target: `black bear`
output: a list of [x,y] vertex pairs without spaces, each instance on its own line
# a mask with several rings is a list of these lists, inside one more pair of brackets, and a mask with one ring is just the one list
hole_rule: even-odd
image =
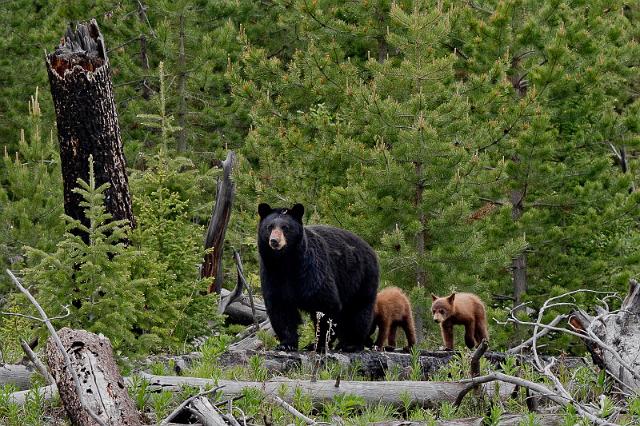
[[[258,206],[260,221],[258,231],[258,248],[260,260],[260,274],[262,291],[269,318],[280,343],[277,349],[291,351],[298,350],[298,327],[301,323],[300,310],[310,313],[318,332],[320,349],[325,347],[328,323],[328,319],[332,320],[338,343],[337,349],[345,351],[357,351],[362,350],[372,324],[374,307],[379,279],[379,268],[375,252],[364,240],[349,231],[324,225],[303,226],[304,206],[296,203],[292,208],[272,208],[267,204],[263,203]],[[316,325],[316,312],[325,314],[320,323]]]

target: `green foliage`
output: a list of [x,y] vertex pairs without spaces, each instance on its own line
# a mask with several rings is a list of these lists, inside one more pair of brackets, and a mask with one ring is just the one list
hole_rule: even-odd
[[[190,223],[185,211],[186,203],[180,200],[178,193],[169,191],[173,176],[170,168],[168,172],[154,174],[155,191],[148,193],[140,191],[137,200],[139,228],[127,234],[124,221],[111,221],[102,203],[106,184],[96,188],[92,173],[89,183],[79,180],[79,187],[74,190],[82,195],[89,226],[85,227],[76,220],[66,217],[67,231],[52,255],[32,247],[26,251],[33,265],[24,271],[26,283],[41,283],[39,293],[51,315],[59,311],[62,306],[68,306],[72,314],[60,320],[60,324],[102,333],[109,337],[117,350],[146,352],[160,347],[177,348],[187,340],[208,331],[208,320],[215,320],[212,297],[202,297],[206,284],[198,278],[194,265],[202,258],[198,240],[199,228]],[[77,231],[86,233],[89,242],[83,241]],[[123,243],[129,238],[131,243],[127,246]],[[152,174],[141,177],[143,182]]]
[[[40,283],[38,296],[44,300],[51,316],[61,311],[62,306],[68,307],[72,314],[60,320],[60,324],[74,328],[83,328],[96,333],[102,333],[110,338],[115,349],[131,349],[137,344],[133,328],[138,323],[144,308],[144,287],[147,283],[143,280],[133,280],[130,273],[133,252],[126,249],[124,242],[127,236],[125,227],[126,221],[112,221],[103,204],[104,194],[107,184],[96,187],[93,171],[93,160],[90,158],[90,179],[88,183],[80,179],[74,191],[83,197],[82,205],[90,226],[85,226],[75,219],[65,216],[67,231],[52,254],[33,248],[27,248],[27,255],[33,262],[31,267],[25,269],[25,283],[29,285]],[[80,233],[86,234],[87,242],[83,240]]]
[[[16,268],[23,266],[23,246],[27,245],[44,250],[52,250],[65,229],[60,217],[63,210],[62,197],[62,185],[59,156],[55,148],[53,136],[42,117],[38,88],[31,97],[28,103],[28,112],[22,118],[16,152],[12,152],[4,144],[4,153],[0,163],[0,265],[3,271],[8,267]],[[0,294],[4,294],[13,287],[5,273],[0,275]]]

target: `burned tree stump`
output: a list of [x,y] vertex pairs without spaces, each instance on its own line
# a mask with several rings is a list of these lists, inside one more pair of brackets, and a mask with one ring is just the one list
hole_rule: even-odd
[[629,291],[623,302],[620,311],[610,312],[600,308],[595,318],[582,311],[573,312],[569,319],[570,326],[584,335],[583,340],[596,365],[608,372],[622,388],[621,391],[640,390],[640,327],[640,284],[632,278],[630,282]]
[[211,249],[206,255],[201,268],[201,277],[212,277],[214,278],[209,287],[209,293],[215,292],[219,294],[222,288],[223,276],[222,259],[224,238],[230,217],[235,188],[235,185],[231,179],[231,174],[235,158],[234,152],[230,150],[226,159],[222,162],[223,174],[222,179],[218,181],[217,186],[216,202],[214,206],[204,242],[205,249]]
[[[120,374],[115,361],[111,344],[107,338],[82,330],[75,330],[64,328],[57,332],[63,345],[68,353],[74,368],[80,380],[84,401],[107,425],[141,425],[140,417],[133,402],[128,395],[124,380]],[[63,356],[51,338],[47,342],[46,351],[49,367],[57,385],[62,402],[73,424],[80,425],[95,425],[96,423],[82,408],[72,376],[65,364]]]
[[56,51],[46,55],[46,63],[56,115],[61,164],[64,184],[64,205],[66,214],[88,226],[80,196],[72,191],[77,185],[77,178],[89,181],[89,155],[93,156],[95,164],[95,177],[97,186],[107,183],[111,185],[105,192],[105,207],[115,220],[128,220],[131,226],[135,226],[127,177],[109,64],[102,35],[95,20],[78,25],[75,32],[69,27]]

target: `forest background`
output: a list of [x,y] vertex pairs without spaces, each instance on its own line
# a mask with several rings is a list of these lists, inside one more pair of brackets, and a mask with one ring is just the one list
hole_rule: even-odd
[[[516,303],[529,302],[534,311],[547,297],[580,288],[624,293],[629,278],[636,276],[640,267],[637,176],[640,122],[640,4],[622,1],[345,1],[324,0],[76,1],[16,0],[0,3],[0,141],[4,151],[0,171],[0,266],[18,270],[52,316],[76,299],[87,301],[58,323],[105,333],[122,353],[186,350],[192,339],[208,332],[216,303],[196,270],[203,256],[202,239],[212,206],[219,163],[231,149],[239,155],[234,173],[236,196],[226,239],[225,286],[236,283],[230,248],[240,250],[251,285],[258,289],[256,235],[258,202],[287,207],[301,201],[306,207],[306,223],[327,223],[348,229],[364,237],[377,251],[382,265],[382,285],[399,285],[410,294],[423,335],[422,346],[435,349],[441,341],[429,316],[430,292],[443,295],[455,290],[477,292],[488,305],[492,348],[505,348],[529,331],[496,325]],[[74,226],[63,219],[62,185],[53,111],[43,54],[56,48],[68,22],[96,18],[107,43],[137,225],[129,234],[131,244],[112,256],[108,227],[91,230],[95,244],[85,246],[66,231]],[[0,316],[0,339],[5,357],[20,356],[18,338],[33,336],[32,325],[20,318]],[[0,307],[5,311],[28,312],[30,308],[13,293],[4,273],[0,278]],[[87,187],[84,195],[98,222],[104,222],[99,189]],[[583,344],[558,335],[549,351],[584,352]],[[589,295],[577,295],[577,302],[588,305]],[[78,258],[87,267],[76,273]]]

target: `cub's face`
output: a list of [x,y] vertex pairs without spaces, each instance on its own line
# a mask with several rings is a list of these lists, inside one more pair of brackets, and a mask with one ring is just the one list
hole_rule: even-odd
[[432,294],[432,310],[433,320],[438,323],[441,323],[448,319],[452,314],[453,310],[453,304],[455,297],[455,293],[447,297],[439,297]]
[[258,233],[258,243],[261,250],[276,253],[286,252],[288,248],[297,246],[301,239],[303,234],[302,217],[304,213],[304,207],[300,204],[294,205],[291,209],[285,208],[272,208],[267,204],[259,204],[258,210],[260,217],[260,221]]

